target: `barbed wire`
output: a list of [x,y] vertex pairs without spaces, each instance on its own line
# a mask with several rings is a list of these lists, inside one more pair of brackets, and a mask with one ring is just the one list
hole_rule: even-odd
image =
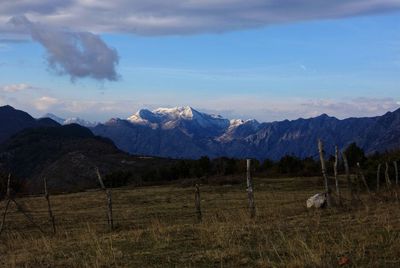
[[[169,192],[161,198],[155,200],[143,199],[147,195],[141,196],[142,200],[137,200],[134,202],[127,202],[125,198],[121,200],[114,198],[120,202],[114,202],[113,207],[115,225],[124,228],[127,226],[141,227],[145,228],[150,224],[157,224],[157,221],[195,223],[197,220],[194,201],[194,191],[186,189],[183,193]],[[97,205],[84,204],[77,206],[66,207],[61,208],[59,203],[53,207],[53,212],[56,217],[56,224],[67,230],[80,230],[89,224],[90,226],[105,227],[109,224],[106,217],[106,208],[103,200],[90,200],[90,202],[96,202]],[[203,195],[215,195],[214,198],[205,198],[201,199],[202,212],[203,216],[214,217],[236,216],[231,212],[236,210],[239,214],[249,209],[246,198],[246,192],[243,190],[243,197],[229,196],[239,194],[239,191],[224,193],[213,191],[207,189],[201,193]],[[22,206],[9,210],[8,215],[13,220],[8,223],[4,230],[17,230],[21,231],[21,229],[35,227],[34,223],[26,221],[23,225],[18,220],[18,225],[12,224],[18,217],[18,209],[23,210],[35,223],[46,226],[50,224],[48,217],[48,212],[45,207],[39,209],[40,202],[31,202],[36,201],[44,195],[17,195],[19,200],[21,200]],[[301,197],[286,201],[276,199],[279,193],[272,191],[267,199],[263,194],[259,194],[259,198],[256,198],[256,209],[259,213],[259,217],[268,217],[272,206],[278,204],[282,207],[306,201]],[[294,220],[305,215],[303,210],[289,211],[291,212],[281,214],[278,218],[284,217],[288,220]],[[184,203],[179,206],[165,207],[159,208],[163,211],[151,211],[151,207],[157,206],[162,202],[168,204],[179,201]],[[341,200],[345,203],[351,203],[353,200],[348,199],[342,195]],[[82,215],[86,215],[89,220],[85,221],[80,220]],[[380,195],[384,195],[387,191],[382,191]],[[357,219],[348,219],[349,223]],[[138,210],[145,210],[145,213],[142,212],[138,213]],[[302,226],[296,226],[296,229],[302,228]],[[0,217],[1,213],[2,206],[0,206]],[[224,207],[218,207],[223,203]],[[373,196],[378,198],[379,194]],[[99,189],[98,194],[102,193]],[[394,190],[388,190],[387,193]],[[188,239],[189,242],[194,239]],[[399,220],[400,216],[395,219]],[[335,196],[335,192],[331,193]],[[269,223],[273,224],[273,220]]]

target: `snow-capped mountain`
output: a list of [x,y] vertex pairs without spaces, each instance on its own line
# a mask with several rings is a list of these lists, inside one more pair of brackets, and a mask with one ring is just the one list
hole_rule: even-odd
[[241,158],[246,157],[278,159],[287,154],[303,157],[314,156],[317,150],[316,143],[318,138],[324,139],[327,153],[333,153],[334,146],[337,145],[342,148],[354,141],[367,152],[381,151],[400,147],[400,141],[397,137],[400,133],[400,109],[394,112],[390,112],[382,116],[366,118],[351,118],[342,120],[324,115],[307,119],[287,120],[269,123],[260,123],[255,120],[229,120],[217,115],[211,115],[200,112],[190,107],[176,107],[174,108],[160,108],[152,111],[143,109],[126,119],[112,119],[91,129],[97,135],[109,138],[121,149],[130,153],[179,158],[196,158],[206,155],[212,157],[224,156]]
[[360,118],[350,118],[342,120],[324,114],[320,116],[307,119],[287,120],[269,123],[260,123],[255,120],[229,120],[217,115],[212,115],[200,112],[190,107],[160,108],[152,111],[143,109],[126,119],[113,118],[102,124],[91,123],[77,118],[66,120],[50,114],[45,116],[53,119],[44,118],[35,120],[25,113],[16,110],[11,107],[5,106],[0,108],[0,122],[3,118],[3,125],[0,124],[0,141],[25,128],[57,125],[56,121],[63,124],[76,123],[89,127],[94,134],[111,139],[117,147],[132,154],[180,158],[198,158],[202,156],[217,157],[221,156],[242,158],[247,157],[262,159],[268,158],[278,159],[286,155],[294,155],[300,157],[316,156],[317,150],[316,142],[319,137],[324,140],[326,153],[332,155],[335,145],[343,148],[354,141],[369,154],[378,151],[392,150],[400,148],[400,110],[389,112],[381,116]]
[[69,118],[65,120],[63,124],[65,125],[72,124],[77,124],[86,127],[90,128],[94,127],[98,124],[100,123],[96,122],[93,122],[82,119],[78,117],[72,117],[74,118]]
[[40,118],[49,118],[53,120],[62,125],[64,124],[65,119],[59,117],[51,113],[48,113],[44,115]]
[[100,123],[96,122],[92,122],[76,117],[66,119],[62,118],[50,113],[48,113],[41,117],[42,118],[49,118],[57,122],[62,125],[77,124],[86,127],[90,128],[94,127],[98,124]]
[[233,119],[235,120],[230,120],[230,124],[228,128],[224,134],[217,139],[218,141],[223,142],[228,142],[238,138],[244,138],[253,133],[256,132],[260,125],[260,124],[257,120],[251,119],[247,120],[237,119]]
[[166,108],[159,108],[152,111],[145,109],[140,109],[137,113],[133,115],[128,118],[129,121],[135,124],[151,126],[153,128],[158,128],[169,129],[179,127],[182,122],[185,122],[195,124],[202,128],[213,128],[224,129],[230,126],[229,120],[225,119],[218,115],[211,115],[199,112],[192,108],[188,106],[184,107]]

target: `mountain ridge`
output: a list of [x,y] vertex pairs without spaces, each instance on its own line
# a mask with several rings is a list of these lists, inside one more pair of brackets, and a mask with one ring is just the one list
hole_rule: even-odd
[[0,106],[0,144],[8,139],[13,135],[25,129],[39,127],[43,127],[56,126],[60,125],[58,123],[50,119],[36,119],[34,118],[24,111],[18,110],[9,105]]
[[[394,138],[400,131],[400,109],[386,113],[382,116],[340,119],[324,114],[316,117],[260,123],[255,120],[229,120],[218,116],[205,114],[188,107],[160,108],[153,111],[142,110],[125,120],[120,118],[112,123],[99,124],[91,130],[98,135],[112,139],[119,148],[130,153],[140,153],[166,157],[191,158],[198,158],[204,155],[211,157],[225,156],[242,158],[247,157],[262,159],[268,158],[277,159],[289,154],[301,157],[315,156],[317,139],[321,138],[325,141],[328,153],[332,153],[335,145],[342,148],[353,142],[359,143],[364,150],[369,153],[400,147],[399,141]],[[202,121],[200,125],[194,114],[200,116]],[[207,122],[217,120],[217,123]]]
[[286,155],[292,155],[300,157],[316,156],[316,141],[320,138],[324,140],[327,154],[332,154],[335,145],[342,149],[354,141],[368,153],[379,152],[400,148],[400,142],[397,138],[400,134],[400,109],[379,116],[369,117],[353,117],[342,119],[323,114],[316,117],[260,123],[255,120],[227,119],[220,116],[200,112],[187,105],[186,107],[160,108],[154,110],[142,109],[126,119],[114,118],[89,128],[95,135],[110,138],[119,149],[132,154],[177,158],[198,158],[202,156],[208,156],[212,158],[224,156],[228,157],[243,158],[248,157],[260,159],[271,159],[276,160]]
[[98,124],[97,122],[93,122],[86,120],[83,119],[79,117],[73,117],[65,119],[51,113],[48,113],[39,118],[40,119],[49,118],[55,121],[61,125],[76,124],[86,127],[94,127]]

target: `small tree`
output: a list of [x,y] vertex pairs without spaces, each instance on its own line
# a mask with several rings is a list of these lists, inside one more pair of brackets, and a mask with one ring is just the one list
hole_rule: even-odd
[[364,151],[359,147],[358,147],[356,143],[354,142],[349,145],[345,151],[348,161],[350,167],[355,167],[358,161],[361,165],[362,164],[364,163],[366,159]]

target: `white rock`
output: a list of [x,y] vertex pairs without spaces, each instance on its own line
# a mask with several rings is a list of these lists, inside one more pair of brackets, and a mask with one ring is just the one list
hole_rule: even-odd
[[307,200],[307,208],[323,208],[325,205],[327,201],[326,194],[324,193],[319,193],[311,197]]

